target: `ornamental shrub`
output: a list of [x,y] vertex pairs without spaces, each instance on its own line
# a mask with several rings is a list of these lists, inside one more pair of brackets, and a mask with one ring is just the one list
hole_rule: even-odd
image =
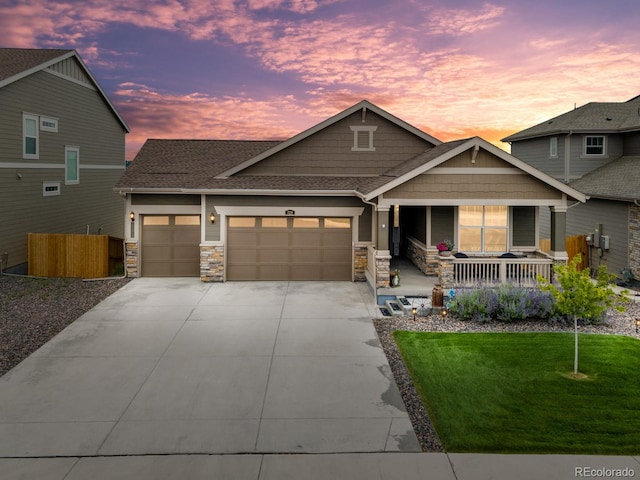
[[554,310],[553,296],[548,292],[544,292],[534,288],[519,287],[512,284],[504,284],[496,287],[485,286],[474,289],[459,290],[449,305],[450,313],[463,320],[471,320],[481,322],[496,320],[503,322],[515,322],[533,319],[541,319],[546,320],[552,317]]

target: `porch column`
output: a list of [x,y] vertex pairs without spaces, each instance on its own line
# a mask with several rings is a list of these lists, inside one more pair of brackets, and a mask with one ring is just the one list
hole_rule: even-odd
[[376,288],[389,287],[390,262],[391,258],[389,251],[389,207],[377,208],[377,231],[376,240],[375,263],[375,274]]
[[568,258],[565,241],[566,235],[566,207],[550,207],[551,213],[551,246],[550,244],[551,255],[555,258]]
[[389,208],[387,207],[386,209],[382,208],[377,210],[377,231],[376,246],[377,250],[382,251],[389,251]]

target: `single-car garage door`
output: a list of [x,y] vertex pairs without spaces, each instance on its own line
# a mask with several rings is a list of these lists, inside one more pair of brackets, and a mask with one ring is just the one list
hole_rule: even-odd
[[141,275],[149,277],[187,276],[200,276],[199,255],[199,246],[201,235],[199,215],[143,215],[142,220],[141,255]]
[[227,227],[227,280],[352,280],[352,233],[351,218],[315,217],[229,217]]

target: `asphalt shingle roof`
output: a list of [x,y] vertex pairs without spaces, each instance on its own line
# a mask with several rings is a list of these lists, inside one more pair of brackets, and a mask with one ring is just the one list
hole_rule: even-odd
[[169,140],[149,139],[143,146],[134,160],[124,173],[115,186],[115,190],[142,189],[175,190],[180,189],[225,190],[270,190],[293,191],[355,191],[365,194],[382,186],[397,177],[460,144],[465,141],[452,142],[440,145],[403,163],[379,176],[279,175],[275,176],[238,174],[225,178],[216,178],[222,173],[278,145],[280,141],[202,140]]
[[579,179],[570,183],[570,186],[592,197],[627,201],[640,200],[640,156],[625,156],[612,161],[586,174]]
[[509,142],[542,136],[546,136],[561,133],[567,133],[571,131],[596,133],[603,132],[619,132],[640,130],[640,96],[625,102],[608,103],[592,102],[536,125],[506,137],[502,141]]
[[44,63],[59,57],[72,51],[73,50],[53,49],[32,49],[10,48],[0,48],[0,81],[7,79],[38,66]]

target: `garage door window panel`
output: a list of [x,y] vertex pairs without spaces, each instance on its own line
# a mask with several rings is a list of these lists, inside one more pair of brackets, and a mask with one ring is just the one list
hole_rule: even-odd
[[293,228],[311,228],[315,229],[319,228],[320,224],[320,218],[312,218],[296,217],[293,221]]
[[262,217],[261,227],[266,228],[272,229],[270,228],[287,229],[288,227],[288,218],[284,217]]
[[324,227],[328,229],[351,229],[351,218],[324,218]]
[[169,216],[151,216],[145,215],[143,218],[143,225],[148,226],[169,226]]
[[229,227],[234,228],[256,228],[256,217],[231,217],[228,219]]

